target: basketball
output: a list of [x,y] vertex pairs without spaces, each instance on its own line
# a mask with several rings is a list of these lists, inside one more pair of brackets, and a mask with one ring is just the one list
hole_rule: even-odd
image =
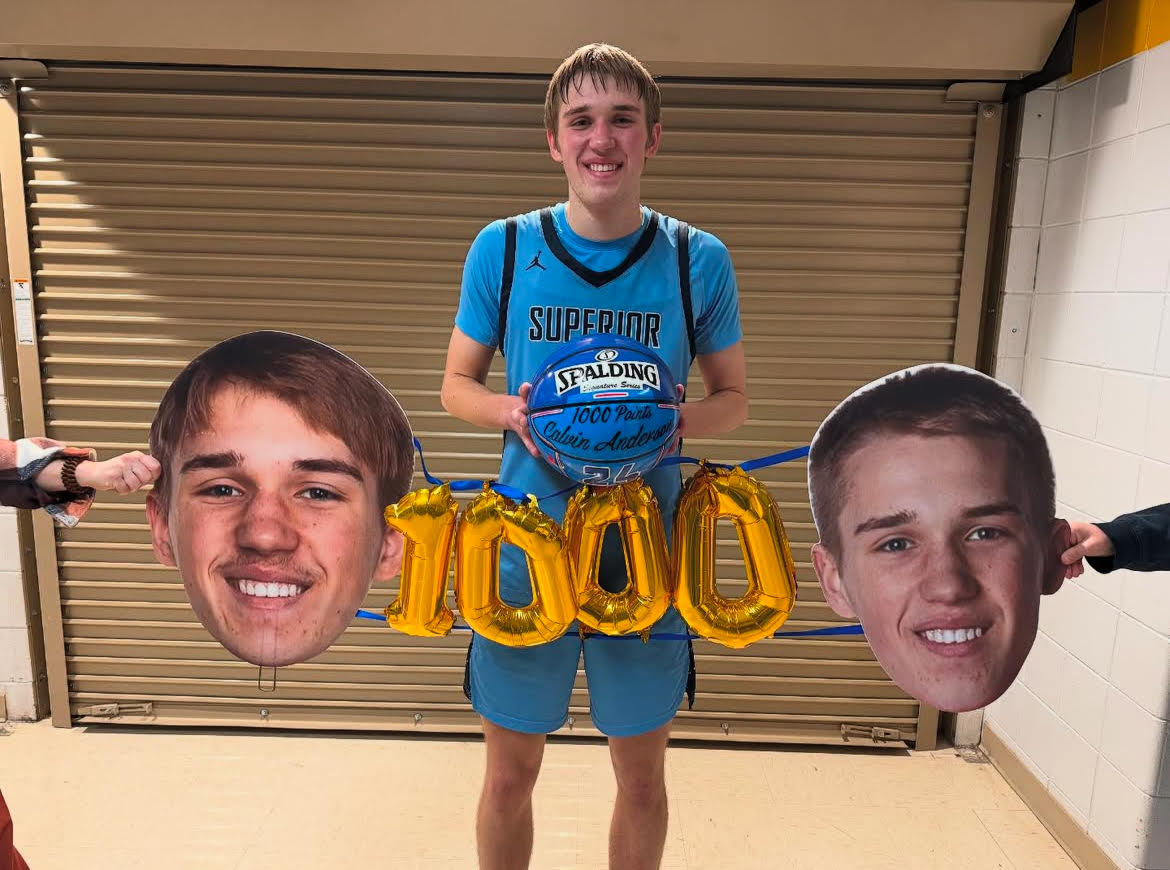
[[600,333],[572,341],[549,356],[532,382],[528,403],[528,425],[534,441],[547,461],[569,478],[580,483],[601,486],[617,486],[653,470],[670,447],[679,424],[680,411],[675,380],[665,362],[646,346],[625,337]]

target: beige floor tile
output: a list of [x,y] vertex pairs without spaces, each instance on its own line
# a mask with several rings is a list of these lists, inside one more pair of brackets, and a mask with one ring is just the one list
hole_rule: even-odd
[[[45,722],[14,727],[0,739],[0,783],[14,816],[16,840],[34,870],[156,870],[263,870],[401,868],[407,870],[464,870],[475,867],[474,820],[484,757],[482,741],[370,735],[228,732],[155,729],[55,729]],[[699,746],[689,744],[669,750],[666,779],[672,805],[663,870],[782,868],[788,870],[1072,870],[1073,864],[990,765],[968,763],[951,752],[907,753],[838,749]],[[607,749],[597,742],[552,741],[534,797],[536,825],[533,870],[604,868],[615,788]]]

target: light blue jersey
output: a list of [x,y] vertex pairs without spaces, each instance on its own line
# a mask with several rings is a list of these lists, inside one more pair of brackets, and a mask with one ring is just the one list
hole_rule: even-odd
[[[644,209],[641,230],[621,239],[599,243],[579,237],[567,225],[564,204],[490,224],[476,238],[467,257],[456,326],[470,338],[492,348],[504,344],[508,393],[516,395],[524,382],[531,381],[549,355],[573,339],[592,333],[617,333],[647,344],[668,364],[677,382],[684,385],[693,355],[685,310],[689,298],[695,354],[715,353],[741,340],[735,277],[726,247],[714,236],[688,227],[685,233],[689,282],[680,279],[679,222]],[[603,733],[614,738],[650,733],[673,719],[684,694],[694,693],[694,659],[689,641],[630,642],[593,637],[584,643],[573,629],[554,642],[515,649],[476,635],[469,649],[464,689],[477,712],[499,726],[523,733],[550,733],[566,720],[579,661],[583,652],[593,721]],[[513,433],[507,432],[499,480],[540,497],[576,487],[545,461],[531,456]],[[531,602],[529,574],[521,550],[505,545],[501,554],[500,589],[504,601],[518,607]],[[653,471],[644,479],[654,489],[669,538],[681,488],[681,472],[677,467]],[[609,526],[598,579],[611,592],[625,587],[625,567],[616,526]],[[688,629],[673,606],[654,627],[655,633],[680,635]],[[561,523],[570,493],[540,500],[541,509]],[[515,229],[515,249],[509,269],[504,265],[510,224]],[[508,300],[501,317],[501,294]]]
[[[625,335],[650,347],[667,363],[677,383],[685,385],[692,358],[679,271],[676,220],[642,208],[642,228],[628,236],[603,243],[582,238],[569,228],[563,203],[543,211],[533,211],[515,218],[516,244],[504,339],[507,391],[516,396],[522,383],[531,380],[549,355],[565,343],[584,335],[609,332]],[[711,234],[689,227],[690,292],[696,354],[721,351],[742,339],[735,276],[726,247]],[[499,347],[501,287],[504,283],[506,221],[490,223],[474,240],[466,260],[456,326],[469,337],[486,346]],[[571,493],[548,499],[542,498],[573,485],[545,460],[532,457],[514,433],[506,433],[499,480],[541,498],[541,510],[561,522]],[[528,574],[522,556],[515,547],[506,547],[501,559],[501,585],[505,600],[516,605],[530,601]],[[652,472],[644,478],[656,493],[669,539],[681,486],[681,474],[677,466]]]

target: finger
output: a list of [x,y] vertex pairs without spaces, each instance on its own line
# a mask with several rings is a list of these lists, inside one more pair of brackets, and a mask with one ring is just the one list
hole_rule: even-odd
[[681,384],[676,384],[676,389],[678,396],[679,401],[681,402],[684,396],[685,392],[685,386]]
[[518,393],[519,397],[526,402],[531,390],[531,383],[525,382],[520,387]]
[[1064,564],[1071,565],[1079,561],[1082,557],[1086,555],[1086,547],[1082,542],[1072,547],[1062,553],[1061,559]]
[[1079,561],[1070,566],[1073,578],[1081,576],[1084,572],[1084,565],[1083,561]]
[[518,433],[523,443],[531,455],[537,458],[542,458],[542,456],[535,444],[529,432],[526,429],[525,431]]

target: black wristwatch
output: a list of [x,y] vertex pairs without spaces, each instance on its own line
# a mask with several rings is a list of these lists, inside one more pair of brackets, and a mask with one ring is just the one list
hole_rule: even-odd
[[76,469],[83,462],[88,461],[88,457],[72,455],[64,458],[62,462],[61,474],[61,478],[65,491],[72,494],[80,494],[88,492],[88,488],[80,485],[77,480],[76,475]]

